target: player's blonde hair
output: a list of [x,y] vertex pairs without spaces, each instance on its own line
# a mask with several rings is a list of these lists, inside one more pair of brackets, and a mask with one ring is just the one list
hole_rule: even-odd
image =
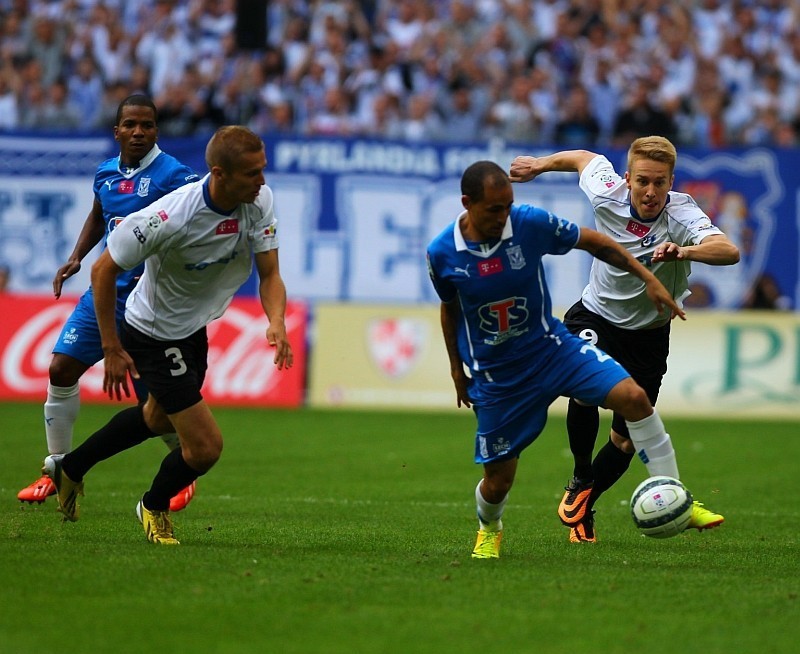
[[627,161],[628,170],[632,170],[633,162],[637,159],[643,158],[667,164],[670,170],[670,174],[673,174],[677,158],[677,152],[675,147],[667,138],[659,136],[647,136],[635,139],[628,150]]
[[242,154],[254,152],[259,152],[264,149],[264,143],[260,137],[249,129],[238,125],[220,127],[208,142],[205,153],[206,164],[209,170],[216,166],[230,173],[236,166]]

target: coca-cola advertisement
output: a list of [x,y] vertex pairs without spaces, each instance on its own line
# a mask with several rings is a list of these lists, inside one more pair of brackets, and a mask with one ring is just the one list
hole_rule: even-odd
[[[209,368],[203,388],[204,399],[216,405],[267,406],[298,407],[304,402],[307,310],[305,303],[289,302],[286,314],[287,333],[294,352],[294,365],[291,369],[277,370],[273,363],[274,351],[267,342],[265,336],[267,320],[258,300],[237,297],[222,317],[209,324]],[[9,294],[0,296],[0,400],[45,400],[51,352],[64,322],[73,309],[77,298],[63,297],[57,301],[47,297]],[[81,378],[81,399],[87,402],[111,402],[102,390],[103,368],[100,361]]]

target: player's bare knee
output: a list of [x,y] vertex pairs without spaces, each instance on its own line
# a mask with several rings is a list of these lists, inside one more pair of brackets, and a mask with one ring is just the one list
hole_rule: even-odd
[[87,369],[86,365],[79,361],[70,357],[56,354],[52,357],[49,369],[49,381],[52,386],[65,388],[73,386],[80,380],[80,378]]
[[607,406],[623,416],[626,421],[635,422],[643,419],[649,416],[653,411],[652,405],[644,389],[636,383],[630,378],[629,378],[615,387],[609,399]]
[[183,455],[185,460],[190,467],[202,473],[207,472],[220,458],[222,451],[222,440],[221,435],[210,434],[205,437],[198,438],[193,438],[191,444],[186,444],[182,445]]

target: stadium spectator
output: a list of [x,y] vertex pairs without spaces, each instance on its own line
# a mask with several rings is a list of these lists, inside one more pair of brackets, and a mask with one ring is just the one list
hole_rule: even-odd
[[[46,90],[41,112],[41,128],[45,130],[77,130],[82,124],[84,118],[79,107],[70,99],[66,83],[62,80],[55,80]],[[90,127],[92,123],[87,120],[86,125]]]
[[0,61],[5,65],[13,65],[25,57],[27,48],[27,40],[25,36],[25,21],[20,11],[13,9],[6,9],[0,19]]
[[652,103],[649,96],[651,86],[644,78],[635,83],[629,94],[623,107],[617,116],[613,134],[613,141],[618,146],[625,146],[637,138],[649,135],[659,135],[669,139],[674,138],[676,127],[672,116]]
[[[46,457],[45,466],[57,488],[60,510],[66,520],[75,521],[79,516],[78,496],[83,494],[84,477],[94,465],[153,436],[176,430],[181,446],[168,454],[136,508],[148,541],[163,545],[177,545],[170,513],[170,498],[213,467],[223,450],[222,432],[200,392],[208,365],[207,324],[222,314],[238,288],[248,280],[255,260],[262,306],[269,321],[265,337],[275,349],[273,363],[279,369],[291,367],[294,359],[285,328],[286,289],[280,276],[272,190],[265,185],[266,158],[262,139],[242,126],[228,126],[218,129],[207,145],[206,156],[209,172],[203,179],[162,197],[146,209],[129,214],[110,235],[106,248],[92,267],[92,281],[105,363],[104,390],[117,399],[129,394],[128,377],[141,378],[149,391],[146,404],[122,411],[71,453]],[[116,279],[125,271],[147,262],[137,287],[143,291],[132,295],[118,333],[114,315]]]
[[352,110],[350,98],[343,89],[336,87],[326,89],[322,109],[308,119],[307,133],[313,135],[342,136],[351,136],[359,133],[359,124]]
[[428,95],[420,93],[412,96],[408,100],[408,107],[405,118],[401,119],[400,132],[401,137],[410,142],[434,141],[439,140],[442,127],[441,119],[434,109],[432,100]]
[[560,145],[569,145],[576,147],[583,145],[596,144],[600,135],[600,126],[591,111],[589,95],[585,88],[577,83],[569,92],[563,110],[563,114],[555,128],[555,142]]
[[403,130],[399,101],[396,95],[389,93],[383,93],[374,99],[370,119],[360,124],[361,133],[365,135],[393,139],[401,138]]
[[542,131],[540,118],[535,109],[531,100],[532,83],[530,77],[526,75],[520,75],[513,78],[507,92],[497,101],[490,106],[487,117],[487,122],[489,126],[488,134],[518,143],[535,142],[539,139]]
[[[97,128],[99,119],[104,85],[101,76],[93,58],[88,55],[84,55],[77,61],[74,72],[68,78],[67,82],[70,102],[77,108],[84,124],[92,128]],[[139,92],[147,92],[147,88],[141,88]]]
[[27,39],[25,54],[29,57],[39,62],[42,72],[41,79],[43,86],[48,86],[54,82],[63,75],[65,60],[64,55],[66,47],[66,28],[55,19],[39,13],[32,21],[30,33]]
[[20,126],[17,94],[13,86],[13,76],[9,67],[0,65],[0,130],[12,130]]
[[197,0],[189,6],[186,25],[189,40],[193,45],[193,53],[198,59],[213,58],[221,54],[224,37],[233,32],[235,25],[235,17],[234,12],[236,0]]
[[479,140],[485,136],[484,132],[486,104],[478,89],[474,89],[472,84],[466,78],[458,77],[450,84],[448,95],[439,98],[437,109],[442,117],[442,128],[440,132],[441,140],[451,143],[468,140]]
[[[119,81],[123,82],[130,79],[134,49],[130,35],[125,32],[124,28],[112,14],[109,18],[109,23],[93,33],[92,52],[102,72],[104,80],[108,83]],[[153,60],[139,59],[147,65],[151,72],[152,77],[155,73],[156,67]],[[169,60],[162,62],[164,66],[171,65],[178,66],[181,61],[178,57],[174,62]],[[159,53],[163,50],[155,47]],[[170,56],[165,50],[164,55]],[[141,58],[141,52],[137,55]]]
[[44,116],[46,97],[46,92],[42,84],[39,80],[35,80],[25,86],[22,96],[24,99],[24,110],[21,114],[19,126],[28,129],[46,130],[50,128]]
[[169,20],[160,25],[154,30],[145,34],[138,43],[136,49],[136,56],[137,60],[147,66],[150,71],[150,83],[153,94],[157,94],[170,85],[180,85],[185,72],[189,64],[193,62],[195,52],[187,37],[179,28],[175,21]]
[[[764,135],[777,130],[781,142],[791,142],[791,131],[781,127],[798,119],[782,116],[774,129],[763,127],[771,114],[751,105],[752,93],[766,86],[769,69],[780,69],[784,88],[797,88],[800,74],[800,38],[792,27],[800,18],[800,5],[772,0],[759,3],[724,3],[719,0],[664,4],[655,0],[616,3],[551,0],[516,1],[423,0],[322,0],[296,3],[267,2],[268,32],[266,47],[282,54],[285,70],[278,85],[271,79],[262,83],[280,88],[281,99],[294,103],[295,134],[307,133],[310,116],[318,114],[326,88],[345,85],[362,132],[382,137],[371,108],[380,88],[396,97],[403,121],[416,93],[431,94],[441,115],[461,91],[447,86],[460,75],[468,78],[473,104],[479,103],[492,126],[480,139],[503,131],[493,118],[505,112],[513,80],[529,77],[535,89],[537,76],[544,76],[553,93],[550,98],[532,90],[531,103],[539,125],[527,142],[553,143],[557,121],[568,103],[569,90],[579,83],[590,93],[593,116],[600,126],[600,142],[625,146],[638,134],[659,132],[687,144],[704,142],[695,132],[707,120],[692,80],[702,66],[714,68],[723,86],[726,143],[766,142]],[[150,0],[140,3],[53,0],[45,3],[13,2],[0,16],[0,58],[12,71],[9,85],[17,91],[21,116],[28,113],[28,58],[37,61],[45,90],[56,78],[74,79],[83,57],[92,57],[99,69],[105,95],[113,85],[124,84],[126,93],[143,92],[159,97],[167,85],[181,85],[196,67],[217,104],[206,111],[226,114],[222,101],[234,104],[232,115],[241,115],[252,102],[252,86],[242,70],[260,51],[239,52],[235,43],[234,0]],[[649,112],[668,116],[676,125],[613,136],[615,121],[629,93],[642,79],[649,83]],[[207,133],[218,121],[187,121],[189,134]],[[276,97],[258,99],[257,122],[264,122]],[[377,84],[368,58],[376,52],[385,53]],[[477,135],[464,132],[454,143]],[[114,113],[114,102],[103,113],[104,117]],[[190,94],[182,93],[186,103],[196,101]],[[111,125],[101,117],[98,128]]]
[[193,84],[189,75],[185,75],[175,81],[164,85],[154,99],[158,103],[160,116],[160,130],[164,135],[173,136],[187,136],[195,133],[198,126],[202,124],[207,117],[207,89],[197,87]]

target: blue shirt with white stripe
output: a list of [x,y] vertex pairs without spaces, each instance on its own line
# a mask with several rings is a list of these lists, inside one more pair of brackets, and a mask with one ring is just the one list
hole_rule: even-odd
[[537,207],[526,205],[513,205],[500,240],[493,243],[470,244],[465,241],[459,226],[460,216],[431,241],[427,251],[430,276],[439,298],[444,302],[459,301],[463,318],[457,332],[459,353],[462,360],[473,371],[492,371],[519,366],[523,358],[529,362],[547,351],[555,333],[562,333],[562,323],[552,315],[552,305],[541,258],[547,254],[563,255],[577,244],[580,232],[578,225]]
[[[162,151],[156,144],[135,169],[123,167],[118,156],[106,160],[98,166],[94,180],[93,189],[96,200],[100,203],[106,225],[105,244],[109,235],[124,217],[145,207],[170,192],[188,183],[199,179],[198,175],[190,168],[171,156]],[[132,270],[123,272],[117,278],[118,297],[123,299],[130,293],[145,268],[141,265]]]

